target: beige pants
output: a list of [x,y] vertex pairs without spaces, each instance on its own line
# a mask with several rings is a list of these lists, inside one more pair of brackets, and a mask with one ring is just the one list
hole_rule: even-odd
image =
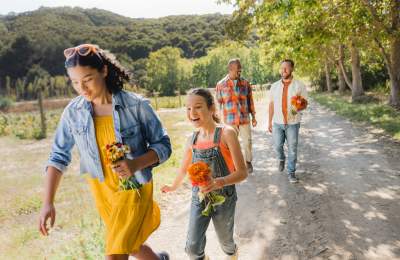
[[236,131],[238,134],[240,142],[241,140],[242,146],[243,151],[244,149],[244,155],[246,163],[247,162],[251,162],[252,160],[252,142],[251,129],[251,125],[249,124],[245,124],[243,125],[238,125],[240,126],[232,125],[232,126]]

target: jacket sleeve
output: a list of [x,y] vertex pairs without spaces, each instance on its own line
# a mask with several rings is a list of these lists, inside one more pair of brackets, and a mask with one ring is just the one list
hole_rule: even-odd
[[172,152],[170,139],[158,116],[153,109],[150,104],[149,100],[144,99],[140,101],[138,110],[141,128],[144,132],[143,134],[148,144],[148,148],[154,150],[157,154],[159,161],[155,166],[164,162],[169,158]]
[[52,166],[58,169],[59,171],[64,172],[71,161],[71,151],[75,143],[71,130],[70,125],[69,127],[65,109],[57,126],[56,132],[49,157],[45,169],[45,173],[47,173],[48,166]]

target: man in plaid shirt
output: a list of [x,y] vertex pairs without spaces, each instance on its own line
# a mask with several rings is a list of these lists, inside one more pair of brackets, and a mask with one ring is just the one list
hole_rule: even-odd
[[245,154],[246,163],[249,173],[253,172],[252,159],[252,142],[250,120],[250,113],[251,115],[251,121],[254,128],[257,124],[255,116],[255,110],[251,87],[249,82],[243,78],[240,77],[241,73],[241,64],[239,59],[231,59],[228,64],[228,74],[220,81],[216,84],[216,99],[220,106],[221,117],[224,123],[230,125],[235,128],[243,142]]

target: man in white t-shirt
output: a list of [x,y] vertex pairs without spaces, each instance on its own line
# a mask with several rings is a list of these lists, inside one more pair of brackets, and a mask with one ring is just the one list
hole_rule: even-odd
[[297,153],[298,138],[301,118],[301,111],[295,109],[291,104],[291,98],[295,96],[299,95],[307,100],[308,97],[305,85],[301,81],[294,79],[292,73],[294,69],[294,63],[291,59],[286,59],[281,62],[280,71],[281,79],[278,81],[272,84],[269,95],[269,121],[268,130],[271,134],[272,132],[274,149],[277,155],[279,162],[279,171],[283,171],[285,167],[285,156],[283,147],[286,139],[288,148],[288,161],[287,168],[289,181],[292,183],[298,182],[295,172],[296,171]]

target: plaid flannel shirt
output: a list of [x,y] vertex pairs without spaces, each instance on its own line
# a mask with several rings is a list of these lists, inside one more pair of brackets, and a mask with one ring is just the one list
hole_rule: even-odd
[[216,84],[216,99],[220,106],[220,108],[223,112],[223,119],[224,123],[231,125],[238,125],[249,124],[250,120],[249,114],[255,115],[254,101],[252,95],[252,89],[249,82],[241,77],[237,82],[235,86],[234,81],[229,78],[229,75],[228,75]]

